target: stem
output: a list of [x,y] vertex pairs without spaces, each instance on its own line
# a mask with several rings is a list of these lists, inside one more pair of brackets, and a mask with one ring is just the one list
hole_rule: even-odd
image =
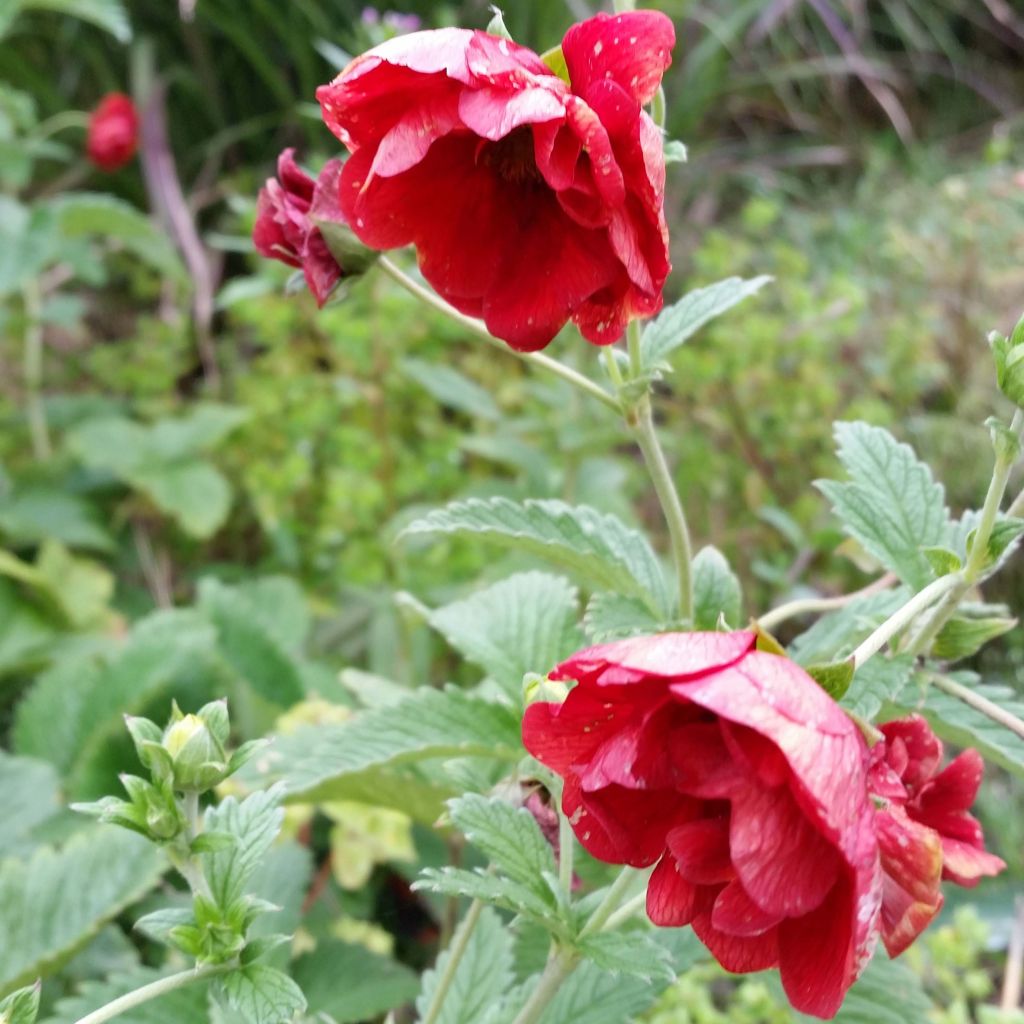
[[549,960],[536,988],[527,1002],[516,1017],[513,1024],[535,1024],[552,999],[556,995],[565,979],[571,974],[578,964],[578,956],[571,951],[563,949],[555,952]]
[[959,574],[941,576],[919,592],[883,623],[857,647],[851,656],[854,666],[858,668],[880,650],[892,638],[937,601],[958,586],[960,581]]
[[612,884],[604,898],[588,919],[579,933],[581,939],[601,930],[612,916],[620,907],[623,895],[631,886],[639,873],[634,868],[624,867]]
[[116,999],[78,1020],[75,1024],[100,1024],[113,1019],[125,1012],[163,995],[199,981],[207,980],[235,969],[235,964],[218,964],[185,971],[160,979],[126,994]]
[[567,815],[559,813],[559,880],[560,886],[567,899],[571,898],[572,887],[574,850],[572,829]]
[[1017,717],[973,690],[946,676],[929,673],[928,677],[933,685],[959,699],[992,720],[1013,732],[1019,737],[1024,738],[1024,722]]
[[693,620],[692,546],[685,514],[655,428],[650,393],[643,396],[633,411],[635,418],[633,425],[635,437],[643,456],[667,524],[678,584],[680,618],[685,621]]
[[504,342],[492,335],[481,321],[461,313],[439,296],[410,277],[388,258],[381,256],[377,262],[384,272],[422,302],[441,312],[489,344],[507,353],[514,354],[524,361],[549,371],[617,412],[621,412],[619,401],[600,386],[575,370],[548,356],[535,352],[518,352],[512,349]]
[[1015,902],[1016,912],[1009,942],[1006,966],[1000,998],[1000,1009],[1008,1013],[1019,1008],[1024,978],[1024,899],[1018,896]]
[[448,958],[430,1004],[420,1024],[435,1024],[442,1012],[445,1000],[454,980],[460,964],[468,946],[471,937],[484,906],[480,900],[474,900],[469,909],[461,927],[457,932],[453,942],[448,951]]
[[35,281],[30,281],[23,286],[23,302],[26,321],[24,333],[24,383],[26,391],[26,409],[34,455],[38,462],[49,458],[52,451],[42,394],[44,341],[41,319],[41,297],[38,285]]
[[809,598],[794,600],[769,611],[758,619],[759,625],[767,631],[787,620],[806,614],[824,612],[839,609],[857,599],[874,594],[889,588],[896,580],[895,574],[887,573],[867,586],[848,594],[829,598]]
[[1013,501],[1007,510],[1007,515],[1010,517],[1020,517],[1024,512],[1024,490],[1023,489],[1019,495]]
[[637,912],[646,908],[647,891],[638,894],[629,900],[609,916],[602,930],[608,931],[613,930],[626,921],[630,920]]
[[87,112],[67,110],[59,113],[39,123],[28,137],[34,141],[41,141],[69,128],[82,129],[87,129],[89,124],[90,116]]

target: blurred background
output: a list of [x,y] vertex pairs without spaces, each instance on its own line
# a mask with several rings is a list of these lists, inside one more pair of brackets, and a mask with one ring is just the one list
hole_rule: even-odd
[[[116,731],[124,711],[163,718],[171,694],[188,706],[228,692],[243,736],[341,713],[370,676],[401,686],[478,678],[429,627],[425,610],[448,604],[520,563],[467,542],[394,543],[413,513],[470,494],[561,498],[611,511],[660,535],[660,519],[629,441],[607,413],[425,312],[376,273],[344,286],[342,298],[321,312],[284,266],[256,258],[249,239],[258,191],[286,145],[314,170],[339,149],[320,119],[313,93],[355,54],[391,35],[420,27],[488,25],[487,4],[397,3],[389,10],[336,0],[9,0],[0,7],[0,747],[0,818],[22,824],[0,839],[0,855],[24,856],[80,827],[40,797],[35,815],[4,806],[23,785],[64,801],[109,793],[133,758]],[[1024,4],[1013,0],[665,0],[679,39],[666,84],[669,136],[687,145],[689,162],[669,167],[668,206],[675,266],[667,298],[730,275],[774,275],[774,283],[679,350],[657,400],[666,442],[698,541],[722,548],[743,582],[748,615],[792,596],[843,593],[873,578],[810,483],[835,472],[831,422],[854,417],[889,426],[933,464],[954,510],[981,504],[992,460],[985,418],[1001,409],[985,335],[1012,327],[1024,309]],[[426,829],[365,809],[320,808],[294,823],[290,873],[304,929],[356,949],[357,974],[379,968],[388,1000],[365,1005],[365,1021],[408,999],[411,971],[429,960],[444,923],[404,885],[437,852]],[[940,1024],[995,1021],[1016,883],[1013,876],[956,906],[911,959],[930,1001],[922,1013]],[[713,973],[673,990],[651,1022],[790,1021],[770,984],[724,982]],[[135,95],[142,113],[140,156],[110,174],[84,158],[85,116],[111,90]],[[598,10],[596,0],[510,0],[504,18],[515,39],[541,52],[558,44],[567,25]],[[58,987],[151,961],[116,923],[59,968]],[[1016,878],[1024,867],[1020,802],[996,771],[986,789],[986,825]],[[984,658],[995,679],[1021,689],[1024,641],[1016,630]],[[549,351],[590,374],[600,374],[596,352],[567,331]],[[1024,607],[1024,572],[1009,568],[986,597]]]

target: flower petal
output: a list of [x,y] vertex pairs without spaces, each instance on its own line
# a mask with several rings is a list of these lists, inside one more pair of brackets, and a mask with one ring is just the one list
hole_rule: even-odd
[[774,928],[783,920],[784,915],[777,913],[768,913],[752,900],[740,881],[735,879],[721,891],[715,901],[712,913],[712,923],[716,929],[726,934],[743,937],[753,937],[762,935]]
[[706,912],[695,915],[692,924],[695,933],[723,968],[734,973],[749,973],[768,969],[778,964],[778,928],[773,928],[762,934],[751,937],[731,935],[715,927],[712,913]]
[[675,31],[670,19],[659,12],[647,10],[614,15],[600,14],[571,27],[565,35],[562,46],[573,91],[584,97],[593,84],[607,78],[616,82],[641,104],[649,102],[658,90],[663,74],[671,62],[671,51],[675,43]]
[[691,923],[701,901],[698,887],[683,878],[671,853],[666,853],[658,863],[648,883],[646,899],[646,909],[649,919],[656,925],[664,927],[682,927]]
[[730,859],[729,836],[729,822],[726,816],[714,818],[704,818],[686,823],[670,831],[667,836],[667,844],[680,876],[690,883],[703,886],[718,885],[732,881],[737,875]]

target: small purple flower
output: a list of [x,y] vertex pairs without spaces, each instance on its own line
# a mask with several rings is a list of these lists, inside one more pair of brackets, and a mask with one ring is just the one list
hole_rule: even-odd
[[418,31],[422,26],[421,18],[414,14],[406,14],[389,10],[384,16],[383,22],[386,27],[396,34],[404,34]]
[[380,20],[380,14],[374,7],[365,7],[361,14],[361,21],[364,26],[375,26],[379,24]]

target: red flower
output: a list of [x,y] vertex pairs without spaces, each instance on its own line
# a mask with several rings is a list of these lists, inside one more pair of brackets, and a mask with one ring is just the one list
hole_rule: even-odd
[[966,750],[939,773],[943,752],[942,744],[922,717],[915,715],[881,726],[886,741],[873,749],[874,761],[869,774],[869,789],[880,806],[877,816],[883,878],[882,938],[890,955],[895,956],[908,947],[942,907],[941,878],[971,888],[984,876],[995,876],[1006,866],[1001,859],[985,851],[981,826],[969,812],[983,777],[983,762],[976,750]]
[[115,171],[130,161],[136,151],[138,135],[138,115],[132,100],[122,93],[111,93],[104,97],[90,116],[87,137],[87,155],[96,166],[105,171]]
[[332,254],[318,224],[327,222],[344,225],[345,221],[337,201],[342,164],[340,160],[329,160],[315,181],[298,167],[294,159],[294,149],[288,148],[281,153],[278,162],[278,179],[268,179],[259,196],[253,240],[258,251],[263,255],[302,269],[307,283],[319,306],[323,306],[345,272]]
[[587,339],[600,345],[616,341],[629,319],[656,313],[670,265],[663,207],[665,170],[661,134],[641,107],[655,95],[675,41],[672,23],[661,13],[647,11],[592,18],[571,28],[561,44],[571,85],[558,76],[532,51],[484,32],[455,29],[425,31],[390,40],[356,59],[330,84],[317,90],[326,123],[353,153],[341,176],[341,206],[358,237],[375,250],[416,244],[422,273],[442,296],[464,313],[483,318],[491,332],[519,350],[542,349],[571,318]]
[[538,703],[527,708],[522,731],[527,750],[564,778],[562,806],[584,848],[602,860],[641,867],[657,863],[648,885],[647,908],[652,922],[666,926],[690,925],[720,963],[733,972],[747,972],[778,966],[790,1002],[803,1012],[830,1018],[870,957],[877,932],[881,880],[873,809],[866,788],[869,753],[863,737],[847,716],[803,670],[784,658],[755,650],[751,632],[667,634],[621,641],[584,650],[556,668],[553,677],[578,681],[562,705]]

